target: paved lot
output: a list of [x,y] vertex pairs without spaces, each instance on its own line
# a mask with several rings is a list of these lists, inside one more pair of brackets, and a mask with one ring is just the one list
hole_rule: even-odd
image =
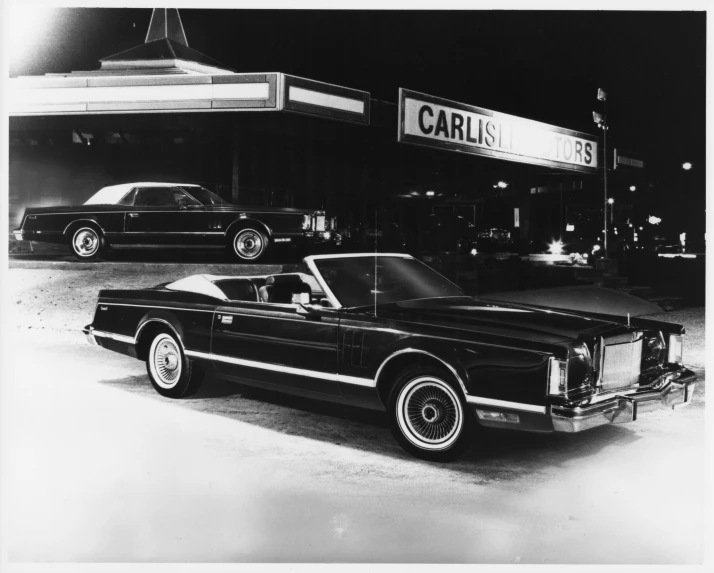
[[[663,315],[665,319],[684,322],[688,326],[687,362],[694,365],[701,379],[693,404],[683,410],[652,412],[631,425],[598,428],[579,435],[540,435],[491,431],[456,463],[441,466],[409,458],[394,442],[382,416],[263,392],[209,379],[196,397],[178,402],[162,398],[150,388],[143,363],[84,344],[75,330],[91,320],[91,305],[102,275],[35,269],[15,270],[2,292],[13,313],[4,321],[2,406],[5,442],[3,468],[9,489],[9,539],[4,541],[12,561],[195,562],[317,561],[528,563],[698,563],[702,560],[705,522],[706,462],[704,432],[704,309],[691,309]],[[161,271],[145,271],[144,276],[113,276],[112,284],[162,282]]]

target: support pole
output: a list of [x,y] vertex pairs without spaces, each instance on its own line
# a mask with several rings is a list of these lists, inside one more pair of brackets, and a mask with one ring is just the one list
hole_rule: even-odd
[[604,152],[603,156],[604,170],[604,241],[605,259],[608,259],[608,245],[607,222],[608,195],[607,184],[607,132],[608,128],[606,120],[606,114],[604,114],[605,120],[603,123],[604,141]]

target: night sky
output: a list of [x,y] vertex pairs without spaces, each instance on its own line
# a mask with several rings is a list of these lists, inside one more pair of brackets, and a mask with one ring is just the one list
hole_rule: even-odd
[[[373,98],[397,103],[399,86],[600,136],[592,119],[592,111],[601,109],[596,97],[598,87],[608,92],[608,145],[633,150],[645,156],[647,185],[637,190],[641,200],[684,221],[691,215],[703,229],[705,192],[706,13],[702,12],[617,12],[431,11],[284,11],[180,9],[189,45],[239,72],[282,72],[369,91]],[[31,44],[30,57],[11,59],[10,76],[98,69],[99,59],[143,43],[151,14],[151,9],[72,9],[55,10],[47,31]],[[695,166],[687,173],[680,168],[685,160]]]

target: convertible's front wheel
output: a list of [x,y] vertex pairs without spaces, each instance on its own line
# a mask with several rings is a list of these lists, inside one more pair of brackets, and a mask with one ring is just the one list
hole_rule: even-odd
[[194,393],[200,385],[202,372],[185,355],[179,342],[169,333],[161,332],[154,337],[150,346],[147,359],[147,371],[153,387],[161,395],[172,398],[181,398]]
[[459,390],[453,385],[445,373],[423,368],[411,368],[402,372],[392,390],[390,402],[390,418],[392,433],[401,446],[408,452],[417,457],[432,461],[449,461],[454,459],[462,452],[468,441],[468,429],[470,425],[466,413],[465,403]]

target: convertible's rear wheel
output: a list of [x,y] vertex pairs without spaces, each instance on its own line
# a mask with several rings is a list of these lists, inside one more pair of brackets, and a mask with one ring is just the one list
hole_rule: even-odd
[[257,229],[251,228],[245,228],[237,232],[233,237],[231,243],[232,254],[239,260],[247,262],[256,262],[264,258],[269,244],[269,240],[267,236]]
[[451,383],[448,376],[440,371],[422,368],[411,368],[402,372],[392,390],[390,402],[390,418],[392,432],[396,439],[406,451],[420,458],[432,461],[449,461],[454,459],[462,452],[468,441],[468,421],[465,404],[460,391]]
[[180,398],[194,393],[200,385],[202,372],[185,355],[180,344],[173,335],[166,332],[160,332],[152,340],[147,359],[147,370],[153,387],[161,395],[173,398]]
[[71,233],[69,239],[69,245],[75,259],[82,261],[93,261],[98,259],[101,255],[105,246],[105,240],[101,232],[90,226],[84,226],[78,228]]

